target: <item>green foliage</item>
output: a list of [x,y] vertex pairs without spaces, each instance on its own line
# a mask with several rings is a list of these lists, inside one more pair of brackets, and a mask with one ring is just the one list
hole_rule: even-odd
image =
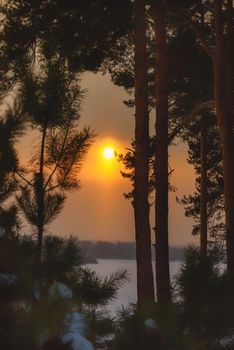
[[209,242],[223,248],[225,228],[224,221],[224,203],[223,180],[222,157],[220,139],[220,135],[217,129],[217,123],[215,115],[210,112],[203,112],[202,117],[200,116],[191,121],[187,131],[184,132],[184,138],[188,144],[189,148],[188,155],[188,162],[193,165],[196,173],[195,186],[195,192],[191,195],[185,196],[181,199],[176,200],[185,207],[185,215],[193,218],[194,222],[193,231],[194,236],[200,232],[200,201],[201,161],[200,151],[201,147],[200,143],[201,139],[201,117],[206,118],[207,130],[207,184],[208,188],[207,193],[207,206],[208,220]]
[[78,77],[68,71],[67,66],[64,61],[56,57],[51,58],[47,61],[44,57],[39,56],[36,68],[27,71],[20,81],[20,92],[23,100],[25,113],[29,115],[33,126],[43,128],[44,124],[51,127],[54,126],[61,126],[68,121],[74,120],[79,118],[79,112],[84,95],[84,91],[81,90]]
[[[73,308],[88,310],[94,333],[104,334],[107,329],[107,320],[95,312],[95,307],[105,306],[117,296],[117,290],[127,279],[126,271],[118,271],[103,279],[89,269],[81,267],[81,256],[78,241],[72,238],[44,237],[41,265],[36,264],[36,242],[31,238],[19,237],[16,206],[7,207],[2,206],[19,187],[12,172],[16,172],[21,180],[18,198],[18,204],[30,224],[43,231],[61,211],[65,202],[67,190],[78,189],[80,185],[77,175],[94,138],[93,132],[89,129],[78,130],[78,120],[83,93],[77,77],[72,71],[97,70],[105,58],[104,68],[108,69],[115,84],[123,86],[132,95],[134,84],[134,66],[132,24],[132,1],[100,0],[96,1],[36,0],[15,0],[1,5],[1,34],[0,72],[3,78],[0,83],[1,101],[8,92],[1,87],[21,79],[19,90],[22,96],[23,106],[19,113],[8,112],[0,124],[0,225],[7,234],[0,238],[0,273],[12,273],[16,279],[14,283],[7,284],[0,277],[0,341],[4,350],[34,350],[40,334],[50,332],[51,339],[42,346],[43,350],[71,348],[69,344],[61,344],[58,337],[64,315]],[[190,247],[185,254],[185,259],[176,281],[177,300],[175,304],[152,308],[152,318],[156,323],[156,328],[146,328],[144,312],[140,310],[124,311],[118,320],[116,335],[111,348],[117,350],[132,349],[195,350],[220,349],[222,339],[233,333],[234,326],[233,277],[221,272],[218,266],[219,260],[216,254],[210,251],[207,257],[201,256],[196,249]],[[189,146],[189,160],[195,167],[197,174],[195,195],[181,200],[186,206],[186,214],[199,219],[199,205],[200,165],[198,135],[200,128],[200,119],[181,125],[186,115],[199,102],[212,97],[212,65],[197,43],[197,38],[188,25],[186,15],[206,34],[210,44],[214,41],[210,11],[213,1],[163,1],[167,11],[168,43],[168,67],[170,130],[179,127],[179,135]],[[208,162],[209,187],[208,200],[209,218],[218,220],[218,225],[211,228],[220,235],[223,206],[223,182],[219,138],[214,121],[210,121]],[[33,156],[27,169],[20,167],[14,145],[16,138],[22,134],[25,118],[40,135],[35,144]],[[154,67],[155,63],[151,16],[148,11],[148,78],[149,108],[155,105]],[[75,296],[71,301],[51,300],[48,292],[55,281],[68,284]],[[134,143],[128,153],[120,157],[128,170],[122,175],[134,181]],[[150,148],[151,172],[149,182],[149,194],[155,188],[153,162],[156,140],[152,138]],[[125,103],[133,108],[135,102],[131,100]],[[152,1],[147,1],[147,11]],[[234,348],[226,344],[226,349]],[[132,192],[126,196],[132,198]],[[214,119],[212,113],[209,118]]]
[[[131,144],[132,148],[126,150],[128,151],[124,154],[119,154],[118,159],[119,162],[123,163],[125,170],[121,172],[121,176],[122,174],[123,178],[129,179],[133,187],[135,172],[135,143],[133,140]],[[155,139],[153,136],[151,139],[150,137],[149,154],[149,177],[148,190],[149,196],[153,194],[155,190],[155,176],[154,172],[155,146]],[[133,191],[124,194],[125,198],[128,199],[133,199]]]
[[1,38],[3,43],[2,49],[6,58],[5,64],[8,71],[14,70],[14,75],[19,76],[31,63],[35,58],[35,52],[38,51],[48,59],[56,53],[60,57],[66,58],[70,69],[81,72],[85,70],[91,70],[96,71],[102,62],[109,53],[111,48],[120,37],[125,34],[131,22],[131,15],[132,3],[130,0],[122,2],[118,2],[114,0],[101,0],[89,2],[83,0],[78,2],[74,1],[50,0],[43,1],[26,0],[28,1],[17,0],[7,6],[2,6],[2,10],[5,15],[5,23],[3,32],[1,32]]
[[[31,237],[20,237],[12,239],[6,238],[0,238],[0,273],[11,273],[16,277],[13,284],[3,284],[0,277],[0,295],[1,299],[0,308],[0,340],[6,350],[16,350],[20,347],[26,350],[35,350],[39,343],[46,348],[50,344],[58,344],[63,348],[59,338],[65,327],[65,316],[70,312],[76,310],[82,310],[86,315],[91,327],[91,337],[96,338],[97,334],[103,335],[105,332],[109,332],[113,328],[105,328],[108,323],[107,317],[95,312],[96,307],[105,306],[117,296],[117,290],[127,279],[126,271],[118,271],[107,278],[101,278],[91,271],[81,266],[82,255],[77,239],[71,237],[63,238],[52,236],[45,236],[43,248],[43,260],[39,267],[35,259],[37,244]],[[51,297],[51,288],[58,282],[64,284],[70,288],[73,295],[73,298]]]
[[25,313],[23,321],[27,327],[29,333],[35,343],[42,345],[46,340],[60,335],[63,331],[65,327],[65,319],[66,315],[70,312],[74,306],[71,300],[64,299],[60,298],[54,300],[47,295],[47,298],[44,297],[41,301],[32,304],[29,311]]
[[[16,205],[12,204],[6,208],[0,207],[0,226],[2,230],[3,230],[5,235],[14,237],[13,236],[18,234],[19,231],[21,226],[21,221],[18,214],[18,209]],[[8,195],[9,195],[12,189],[11,187],[11,190],[8,187]]]
[[[27,260],[31,260],[29,253],[33,254],[33,241],[30,239],[25,239],[23,238],[19,240],[18,238],[10,238],[6,236],[2,236],[0,239],[0,260],[1,272],[8,272],[13,273],[16,271],[23,271],[24,265],[27,261]],[[27,258],[24,257],[25,253],[27,256]]]
[[[37,183],[35,183],[35,188],[32,190],[26,186],[20,186],[21,194],[17,196],[17,200],[19,208],[23,211],[25,217],[30,224],[37,227],[38,225],[38,197],[37,199],[38,192]],[[52,194],[46,194],[44,197],[44,205],[45,209],[44,218],[44,225],[48,224],[61,212],[65,200],[65,196],[60,193],[54,193]]]
[[118,321],[117,326],[116,335],[111,345],[110,349],[113,350],[121,350],[119,349],[126,350],[136,350],[147,349],[149,350],[157,348],[159,343],[159,338],[157,332],[154,330],[147,330],[144,324],[144,319],[140,313],[130,307],[129,309],[124,309],[120,312]]
[[[135,143],[133,140],[131,144],[132,148],[130,149],[128,148],[125,154],[119,154],[118,157],[118,161],[122,163],[124,165],[125,169],[125,170],[121,172],[122,177],[128,179],[131,183],[133,187],[135,172]],[[155,137],[151,137],[149,141],[150,141],[149,148],[149,173],[148,190],[148,194],[149,198],[154,197],[155,189],[155,149],[156,139]],[[127,193],[124,193],[124,197],[127,199],[133,199],[133,190]],[[169,184],[169,190],[171,191],[175,191],[175,187],[170,183]],[[169,169],[169,173],[168,175],[170,181],[171,174],[174,170]]]
[[233,280],[224,273],[221,273],[219,266],[220,257],[215,253],[211,253],[206,257],[199,254],[198,249],[190,246],[185,252],[185,259],[180,271],[177,276],[176,281],[176,289],[178,293],[181,311],[181,326],[185,331],[205,345],[201,348],[213,347],[220,342],[221,339],[230,333],[233,328],[233,301],[231,296],[233,293]]
[[210,251],[207,257],[200,255],[198,248],[191,246],[185,250],[184,261],[179,272],[176,277],[175,292],[175,302],[170,305],[154,305],[151,309],[150,319],[155,321],[155,327],[151,328],[146,327],[144,312],[138,309],[132,308],[122,310],[117,320],[116,326],[115,336],[111,344],[110,349],[118,350],[129,349],[166,349],[175,350],[180,349],[189,350],[200,350],[213,349],[217,350],[226,349],[233,349],[233,328],[234,324],[233,311],[234,304],[233,299],[234,284],[233,283],[233,276],[227,275],[220,263],[221,259],[219,254],[216,250]]
[[76,297],[83,303],[91,307],[104,306],[117,297],[118,290],[129,278],[126,270],[118,270],[107,277],[102,278],[89,268],[87,267],[78,269],[73,273],[68,276],[68,285],[71,286],[74,291]]
[[43,248],[43,257],[41,269],[45,272],[45,276],[48,281],[52,281],[54,280],[59,281],[63,281],[67,279],[66,274],[70,273],[80,266],[82,262],[82,253],[80,247],[79,241],[73,237],[65,238],[54,236],[45,236]]
[[45,168],[53,169],[45,182],[48,191],[61,187],[64,190],[71,190],[79,188],[79,180],[77,179],[77,175],[80,171],[88,151],[92,144],[96,135],[90,128],[85,128],[79,132],[77,129],[77,124],[72,124],[66,125],[66,124],[62,127],[56,128],[48,132],[45,148]]
[[29,333],[27,335],[27,330],[22,322],[22,312],[18,310],[10,304],[0,303],[0,311],[1,319],[0,317],[1,331],[0,337],[1,345],[4,350],[15,350],[19,349],[19,345],[22,349],[29,350],[35,349],[35,344]]
[[90,328],[90,337],[92,342],[96,348],[101,348],[108,349],[109,347],[110,340],[113,336],[114,332],[115,332],[114,321],[113,317],[109,316],[109,315],[106,309],[95,310],[93,309],[92,311],[88,313],[87,318],[89,322]]
[[20,110],[13,111],[9,110],[2,117],[0,121],[0,146],[1,154],[0,152],[1,176],[2,176],[7,172],[11,172],[16,169],[18,160],[15,148],[15,142],[17,138],[23,134],[25,125],[25,119]]
[[189,120],[184,119],[193,109],[203,101],[213,100],[213,69],[210,58],[202,47],[198,43],[200,40],[196,33],[199,32],[207,39],[208,46],[213,47],[214,41],[214,31],[213,22],[211,14],[214,7],[214,1],[190,1],[180,7],[171,1],[168,8],[173,20],[177,25],[172,28],[173,36],[169,43],[169,65],[172,69],[169,68],[171,79],[170,79],[172,91],[172,103],[170,107],[170,113],[172,117],[172,125],[176,126],[181,125],[178,135],[188,146],[188,162],[193,165],[196,173],[195,188],[195,193],[188,196],[184,196],[179,202],[185,206],[185,215],[194,218],[193,234],[198,234],[200,231],[200,195],[201,165],[200,152],[201,118],[206,118],[208,131],[207,132],[207,162],[208,188],[207,199],[209,240],[212,245],[214,243],[221,247],[224,239],[224,214],[223,191],[222,159],[220,143],[220,135],[217,128],[217,122],[214,110],[206,111],[200,111],[198,115]]
[[20,225],[20,220],[18,214],[18,210],[14,203],[9,202],[18,187],[14,172],[18,169],[18,156],[15,147],[16,139],[23,134],[25,123],[25,119],[19,108],[15,107],[11,108],[9,107],[1,117],[0,124],[0,226],[7,236],[14,236],[19,231]]
[[[139,350],[145,349],[149,350],[153,349],[164,350],[179,350],[198,349],[196,341],[192,342],[190,338],[179,329],[178,324],[178,316],[177,309],[172,305],[166,307],[160,308],[156,305],[153,305],[151,311],[151,319],[146,319],[143,312],[133,307],[128,308],[121,311],[117,320],[116,333],[110,348],[112,350]],[[153,327],[147,326],[147,321],[153,325]]]
[[[18,172],[21,181],[20,188],[20,192],[17,196],[17,202],[26,219],[38,232],[38,242],[43,240],[44,229],[57,217],[63,208],[66,198],[65,191],[78,189],[80,185],[78,178],[78,174],[95,136],[94,132],[87,127],[80,131],[78,127],[79,114],[83,93],[80,88],[76,75],[69,72],[65,63],[56,57],[46,61],[40,57],[40,61],[36,70],[27,73],[21,82],[21,91],[23,103],[23,110],[33,127],[38,130],[39,135],[35,142],[33,155],[27,167],[22,167]],[[41,243],[39,243],[40,255],[41,257]]]

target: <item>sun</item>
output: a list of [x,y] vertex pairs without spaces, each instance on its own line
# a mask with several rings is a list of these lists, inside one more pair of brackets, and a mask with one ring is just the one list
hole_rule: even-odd
[[111,147],[106,147],[105,149],[104,147],[103,154],[104,158],[109,159],[113,159],[115,156],[115,150]]

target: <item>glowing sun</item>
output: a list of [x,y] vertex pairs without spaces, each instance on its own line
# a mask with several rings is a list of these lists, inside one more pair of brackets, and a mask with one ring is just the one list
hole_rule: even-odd
[[115,156],[115,150],[111,147],[106,147],[105,149],[104,147],[103,154],[104,158],[109,159],[113,159]]

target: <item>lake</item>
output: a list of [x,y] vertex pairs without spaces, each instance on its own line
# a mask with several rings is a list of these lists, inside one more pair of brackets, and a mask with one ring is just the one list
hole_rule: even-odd
[[[137,298],[136,270],[136,260],[128,260],[106,259],[98,259],[98,264],[88,264],[87,266],[98,273],[101,276],[107,276],[119,269],[126,269],[129,274],[130,280],[123,285],[119,290],[117,299],[113,301],[108,306],[108,308],[113,316],[119,308],[120,309],[122,305],[126,306],[130,303],[135,303]],[[174,261],[170,263],[170,267],[171,279],[177,273],[181,265],[181,261]],[[153,262],[153,269],[155,275],[155,265]]]

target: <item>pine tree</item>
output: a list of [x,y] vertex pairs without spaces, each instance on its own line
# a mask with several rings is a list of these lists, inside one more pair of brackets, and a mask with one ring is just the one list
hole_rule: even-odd
[[0,121],[0,226],[3,231],[2,233],[8,237],[17,235],[20,227],[20,220],[18,216],[18,211],[16,205],[12,202],[13,196],[18,188],[18,184],[15,175],[18,164],[18,156],[15,145],[17,138],[23,134],[25,122],[25,120],[19,108],[12,108],[6,110],[3,114]]
[[[201,198],[203,189],[202,188],[202,171],[205,171],[206,183],[206,187],[204,195],[205,199],[203,204],[206,208],[207,216],[207,220],[203,224],[207,230],[207,243],[214,247],[215,246],[222,248],[225,236],[224,217],[223,179],[222,158],[220,137],[215,116],[212,112],[203,112],[201,116],[196,117],[190,124],[187,131],[184,134],[184,138],[188,144],[189,148],[189,153],[188,162],[193,165],[197,176],[196,175],[195,187],[196,189],[193,195],[186,196],[181,200],[177,201],[185,206],[185,212],[186,216],[193,217],[194,221],[193,234],[199,234],[202,236],[201,208],[202,202]],[[202,146],[202,124],[201,119],[205,117],[206,119],[206,151],[204,156]],[[206,158],[206,165],[205,169],[203,168],[202,157]],[[203,247],[203,253],[206,248]],[[204,243],[206,247],[208,244]]]
[[32,127],[39,131],[39,135],[34,145],[34,152],[27,168],[23,168],[17,172],[21,181],[21,194],[17,197],[18,203],[26,219],[33,227],[37,229],[38,249],[38,259],[41,260],[44,230],[59,213],[62,209],[66,198],[65,193],[67,190],[79,189],[78,173],[94,138],[94,134],[88,127],[79,132],[77,127],[79,118],[79,113],[82,94],[77,79],[71,74],[67,70],[65,65],[55,59],[55,61],[44,62],[38,73],[28,74],[22,83],[22,94],[24,101],[24,109],[31,119]]

